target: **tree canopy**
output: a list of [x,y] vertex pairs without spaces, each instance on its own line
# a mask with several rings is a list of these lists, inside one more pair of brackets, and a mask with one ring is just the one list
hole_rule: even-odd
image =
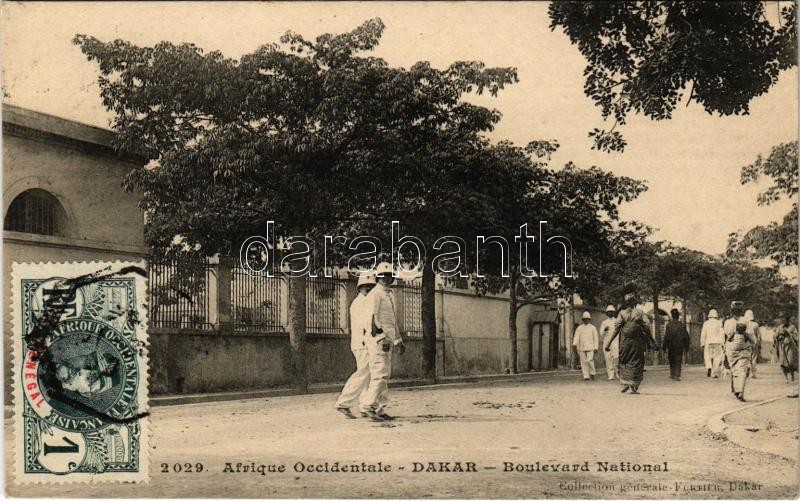
[[758,182],[763,177],[769,178],[773,184],[758,196],[757,203],[762,206],[769,205],[785,198],[792,201],[791,208],[781,222],[773,222],[765,226],[757,226],[741,234],[732,234],[729,240],[728,252],[756,259],[768,258],[781,265],[798,265],[798,146],[797,142],[786,142],[773,147],[769,155],[764,159],[760,154],[754,162],[743,167],[741,171],[741,184]]
[[622,151],[627,143],[617,127],[625,124],[628,113],[639,114],[655,120],[669,119],[688,91],[687,105],[692,102],[700,104],[709,114],[730,115],[748,114],[751,99],[767,92],[776,82],[782,70],[797,66],[796,7],[794,2],[778,3],[779,14],[775,23],[766,19],[766,2],[750,1],[557,1],[550,4],[551,29],[561,28],[586,59],[584,92],[600,108],[602,118],[613,123],[610,129],[596,128],[589,133],[597,150]]
[[[318,237],[379,228],[389,230],[388,222],[399,219],[407,230],[430,243],[436,234],[475,234],[492,209],[492,171],[481,164],[488,142],[481,134],[492,129],[501,116],[497,111],[469,103],[462,98],[470,93],[495,95],[507,85],[518,81],[515,68],[488,68],[480,61],[458,61],[440,70],[423,61],[407,68],[391,67],[382,59],[363,55],[378,45],[385,26],[379,19],[372,19],[350,32],[338,35],[324,34],[311,41],[293,32],[236,60],[186,44],[159,43],[153,47],[138,47],[124,41],[103,42],[81,34],[74,41],[88,58],[99,63],[101,92],[105,106],[115,114],[113,126],[119,134],[118,147],[145,153],[152,161],[148,167],[131,172],[126,187],[141,194],[140,204],[147,217],[146,240],[156,249],[170,251],[189,247],[207,255],[235,255],[246,237],[267,234],[267,221],[275,221],[281,234]],[[435,339],[432,286],[429,281],[423,299],[426,340]],[[427,368],[433,374],[434,345]]]
[[[124,41],[103,42],[81,34],[74,41],[89,59],[99,63],[101,93],[105,106],[114,113],[113,127],[118,133],[118,147],[145,153],[153,162],[149,167],[131,172],[126,185],[142,194],[141,206],[147,215],[146,238],[156,248],[169,248],[176,234],[208,255],[235,252],[238,244],[250,235],[264,234],[267,220],[276,220],[285,234],[307,234],[337,227],[341,222],[372,215],[365,207],[392,207],[428,174],[420,170],[435,152],[430,139],[456,141],[492,127],[500,113],[461,101],[463,93],[497,93],[503,86],[516,80],[514,68],[486,68],[481,62],[457,62],[440,71],[421,61],[409,69],[389,67],[382,59],[360,55],[378,45],[385,25],[375,18],[346,34],[318,36],[313,42],[291,32],[281,37],[280,44],[268,44],[236,60],[186,44],[159,43],[152,47],[139,47]],[[385,217],[399,216],[384,210]]]

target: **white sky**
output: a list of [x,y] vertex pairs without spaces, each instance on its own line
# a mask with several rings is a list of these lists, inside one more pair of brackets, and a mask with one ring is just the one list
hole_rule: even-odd
[[79,32],[105,40],[120,38],[145,46],[164,40],[194,43],[207,50],[221,50],[227,57],[238,57],[265,43],[275,42],[289,28],[311,39],[320,34],[346,32],[369,18],[380,17],[387,27],[377,54],[392,64],[407,67],[421,59],[441,68],[456,60],[481,60],[489,66],[517,66],[521,82],[501,92],[498,98],[482,97],[475,101],[500,109],[504,118],[492,137],[510,139],[523,145],[532,139],[557,139],[562,146],[552,163],[559,166],[570,160],[583,167],[594,166],[647,181],[650,189],[635,202],[623,207],[622,217],[639,220],[659,229],[655,237],[709,253],[723,252],[730,232],[781,219],[788,209],[788,202],[765,208],[756,205],[756,195],[767,186],[740,186],[739,169],[777,144],[797,137],[797,69],[784,73],[775,88],[752,101],[750,116],[720,117],[707,115],[699,104],[680,105],[672,120],[659,122],[632,116],[622,131],[629,144],[623,154],[608,154],[591,150],[587,132],[595,127],[604,128],[599,110],[582,92],[585,60],[561,31],[550,32],[546,3],[335,3],[137,3],[3,3],[3,86],[9,103],[107,128],[110,120],[100,101],[96,65],[87,61],[70,39]]

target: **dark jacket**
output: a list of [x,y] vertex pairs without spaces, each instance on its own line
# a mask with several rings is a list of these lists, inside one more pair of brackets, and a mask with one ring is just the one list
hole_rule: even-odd
[[683,323],[677,320],[671,319],[666,326],[666,332],[663,341],[663,350],[680,350],[684,351],[688,349],[690,345],[690,337]]

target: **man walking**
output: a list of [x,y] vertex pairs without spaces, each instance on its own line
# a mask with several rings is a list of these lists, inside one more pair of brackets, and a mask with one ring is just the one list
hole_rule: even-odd
[[690,342],[690,337],[683,323],[679,321],[680,314],[678,310],[674,308],[671,311],[671,319],[667,325],[662,347],[667,353],[670,369],[670,378],[680,382],[682,360],[684,352],[689,348]]
[[[610,345],[608,350],[604,350],[604,356],[607,370],[608,380],[615,380],[618,376],[619,348],[619,340],[616,336]],[[603,343],[613,334],[616,314],[616,311],[613,305],[608,305],[606,309],[607,318],[601,323],[600,332],[603,337]]]
[[798,336],[797,331],[794,325],[790,324],[787,316],[781,316],[778,320],[778,326],[775,332],[773,339],[774,350],[783,373],[787,384],[790,383],[790,375],[792,384],[795,380],[795,375],[798,370]]
[[348,379],[335,405],[337,411],[341,412],[348,419],[356,419],[350,408],[356,404],[363,395],[370,382],[370,374],[369,355],[366,343],[372,341],[371,333],[372,313],[367,295],[376,284],[374,274],[360,274],[357,284],[357,294],[349,308],[350,320],[351,350],[356,360],[356,370]]
[[371,317],[370,340],[366,342],[369,355],[369,362],[370,380],[364,399],[363,410],[367,417],[374,421],[386,421],[394,418],[385,413],[384,409],[388,399],[388,380],[391,374],[392,349],[396,346],[400,354],[404,353],[405,347],[397,325],[397,321],[394,304],[394,299],[391,287],[395,280],[392,264],[383,262],[378,265],[376,272],[376,285],[367,296]]
[[594,360],[594,356],[599,346],[598,333],[596,328],[591,323],[591,315],[589,311],[585,311],[582,316],[582,324],[576,328],[573,341],[573,345],[579,355],[583,379],[587,381],[595,378],[596,373]]
[[723,344],[725,337],[722,324],[715,309],[711,309],[708,315],[708,319],[704,322],[701,332],[700,344],[704,351],[704,359],[707,377],[718,378],[722,368],[723,356]]
[[748,309],[745,313],[745,317],[748,321],[748,328],[753,331],[756,341],[752,349],[750,372],[750,376],[754,379],[756,378],[757,361],[761,350],[761,335],[759,325],[754,319],[754,312]]

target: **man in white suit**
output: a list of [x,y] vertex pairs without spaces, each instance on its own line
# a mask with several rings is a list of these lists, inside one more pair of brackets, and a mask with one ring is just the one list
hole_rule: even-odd
[[578,353],[580,358],[581,369],[584,380],[594,379],[596,374],[594,356],[598,349],[599,342],[597,329],[591,323],[591,312],[585,311],[582,316],[582,324],[576,328],[573,341],[573,345]]
[[707,377],[718,378],[722,369],[723,357],[723,345],[725,338],[722,322],[718,319],[718,315],[716,309],[711,309],[708,314],[708,318],[704,323],[701,331],[700,344],[704,351],[704,359]]
[[367,343],[372,341],[371,331],[372,321],[372,306],[368,298],[368,294],[376,285],[374,274],[361,274],[357,283],[357,294],[349,308],[350,318],[351,350],[356,360],[356,370],[348,379],[335,405],[336,409],[349,419],[356,419],[350,408],[361,400],[363,401],[364,393],[368,387],[370,380],[369,352],[367,348]]
[[[619,347],[619,338],[617,337],[612,342],[608,350],[604,352],[608,380],[613,380],[618,377]],[[610,337],[614,331],[616,312],[614,305],[608,305],[606,309],[607,318],[601,324],[600,331],[604,341]]]
[[378,265],[376,272],[377,285],[370,292],[367,297],[372,313],[371,340],[366,342],[369,355],[370,379],[362,408],[367,417],[374,421],[386,421],[394,418],[385,413],[384,408],[387,401],[388,383],[391,374],[392,350],[396,347],[401,355],[405,352],[405,346],[399,331],[394,302],[394,296],[391,287],[395,280],[393,269],[390,263],[383,262]]

